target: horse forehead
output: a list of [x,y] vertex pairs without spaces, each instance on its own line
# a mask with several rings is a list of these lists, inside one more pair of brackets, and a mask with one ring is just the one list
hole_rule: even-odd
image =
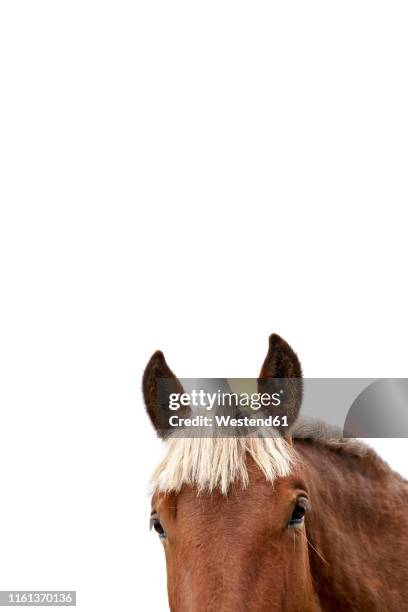
[[153,495],[151,501],[151,506],[152,512],[154,511],[159,513],[177,509],[176,508],[177,500],[178,495],[174,492],[166,492],[156,491]]
[[244,521],[246,517],[260,515],[267,510],[271,510],[275,506],[281,505],[285,506],[290,502],[299,486],[299,480],[294,476],[280,479],[272,484],[261,475],[257,474],[255,478],[251,478],[249,486],[232,485],[226,495],[217,489],[210,492],[206,491],[198,491],[196,487],[185,485],[178,493],[156,493],[153,498],[153,505],[156,511],[172,515],[179,520],[187,520],[191,518],[216,520],[218,516],[223,519],[227,516],[241,517]]

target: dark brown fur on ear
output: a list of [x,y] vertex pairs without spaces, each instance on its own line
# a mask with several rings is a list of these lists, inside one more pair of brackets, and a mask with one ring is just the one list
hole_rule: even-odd
[[157,350],[152,356],[147,365],[144,372],[142,385],[144,398],[148,415],[159,437],[163,438],[170,433],[168,419],[171,414],[169,407],[169,394],[174,393],[183,394],[183,389],[182,385],[166,363],[163,353]]
[[299,413],[302,399],[302,373],[300,363],[296,354],[286,341],[276,334],[272,334],[269,338],[269,349],[261,370],[258,382],[258,389],[261,393],[265,392],[270,394],[284,392],[281,395],[281,404],[277,407],[273,407],[273,415],[282,417],[286,415],[288,418],[288,427],[277,428],[281,431],[282,435],[286,435],[296,419]]
[[301,378],[302,375],[300,363],[296,354],[287,342],[278,335],[273,333],[269,338],[269,349],[261,370],[260,378]]

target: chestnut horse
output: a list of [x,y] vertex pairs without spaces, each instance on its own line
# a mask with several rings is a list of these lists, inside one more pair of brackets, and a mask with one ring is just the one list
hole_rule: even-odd
[[[296,432],[296,420],[301,401],[291,408],[291,433],[279,437],[255,438],[182,439],[169,436],[165,458],[154,474],[151,523],[163,544],[167,567],[169,604],[172,612],[307,612],[318,611],[399,612],[408,609],[408,483],[395,473],[369,448],[361,442],[323,437]],[[267,357],[261,371],[261,378],[301,378],[301,370],[297,356],[287,343],[276,335],[271,335]],[[166,406],[157,399],[157,381],[161,378],[175,378],[161,352],[156,352],[145,370],[143,382],[144,399],[151,421],[159,432]]]

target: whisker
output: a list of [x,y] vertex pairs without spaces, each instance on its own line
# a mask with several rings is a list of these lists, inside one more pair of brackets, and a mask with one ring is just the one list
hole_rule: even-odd
[[315,548],[307,537],[306,532],[305,534],[302,530],[302,534],[306,540],[308,544],[313,550],[322,560],[322,561],[328,565],[329,565],[328,561],[323,557],[319,551]]

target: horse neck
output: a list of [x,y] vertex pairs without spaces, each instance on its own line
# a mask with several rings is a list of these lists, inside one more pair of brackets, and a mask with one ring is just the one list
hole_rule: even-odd
[[341,448],[313,442],[298,441],[295,447],[302,459],[313,505],[305,523],[310,547],[311,570],[322,609],[341,611],[358,610],[382,611],[404,609],[408,596],[406,561],[408,557],[408,520],[406,514],[408,499],[408,484],[395,474],[371,451],[366,454]]

